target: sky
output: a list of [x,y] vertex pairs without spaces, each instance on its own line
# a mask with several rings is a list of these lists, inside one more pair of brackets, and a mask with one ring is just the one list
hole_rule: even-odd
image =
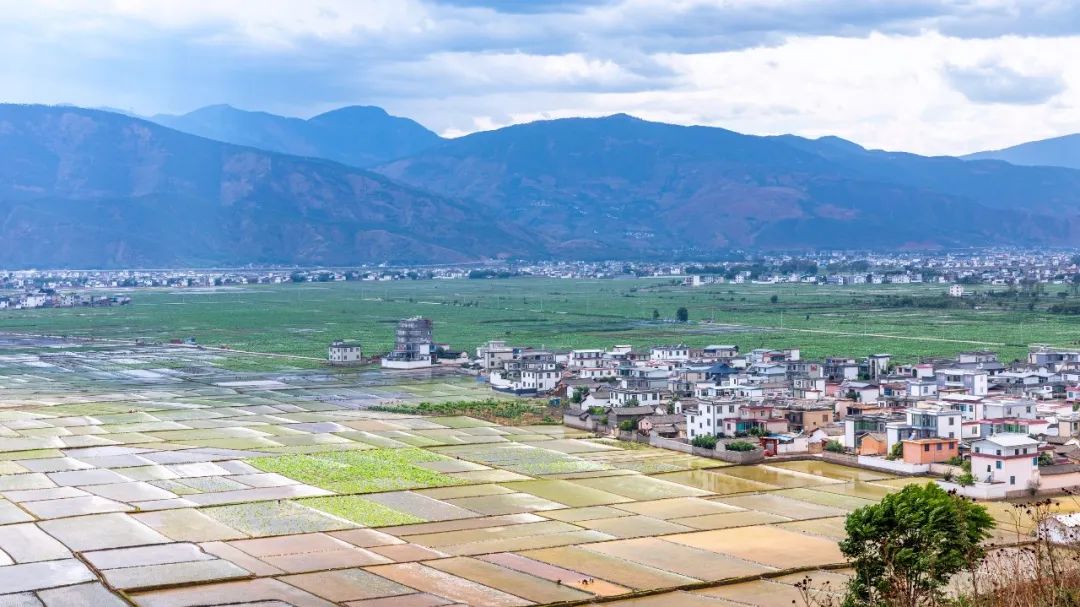
[[449,137],[539,119],[628,113],[648,120],[722,127],[750,134],[838,135],[869,147],[929,154],[960,154],[1080,131],[1080,35],[1080,0],[67,0],[0,0],[0,101],[116,108],[144,115],[184,112],[222,102],[241,108],[304,117],[346,105],[378,105]]

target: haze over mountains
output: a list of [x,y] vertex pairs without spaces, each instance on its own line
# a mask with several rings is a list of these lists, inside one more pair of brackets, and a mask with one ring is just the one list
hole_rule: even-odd
[[412,120],[389,115],[382,108],[367,106],[348,106],[306,120],[237,109],[227,105],[213,105],[182,115],[154,115],[150,120],[174,129],[208,138],[292,155],[324,158],[357,167],[365,167],[414,153],[443,141],[439,136]]
[[1055,166],[1080,169],[1080,133],[1025,143],[998,150],[980,152],[963,157],[972,160],[989,159],[1002,160],[1013,164],[1032,166],[1038,165],[1045,166]]
[[214,105],[182,116],[155,116],[152,122],[116,113],[67,107],[1,105],[0,120],[0,265],[113,267],[267,263],[340,264],[368,262],[443,262],[500,257],[577,258],[703,257],[729,247],[796,248],[819,247],[926,248],[1015,244],[1074,245],[1080,241],[1080,170],[872,151],[838,138],[757,137],[721,129],[653,123],[623,115],[538,122],[444,140],[415,122],[368,107],[345,108],[305,120]]

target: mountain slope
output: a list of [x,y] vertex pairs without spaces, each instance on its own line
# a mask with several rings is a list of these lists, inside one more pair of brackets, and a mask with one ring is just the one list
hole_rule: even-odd
[[215,140],[293,155],[324,158],[352,166],[365,167],[415,153],[443,141],[439,136],[410,119],[392,116],[378,107],[350,106],[322,114],[306,120],[237,109],[227,105],[213,105],[182,115],[155,115],[151,120],[167,127]]
[[66,107],[0,105],[0,265],[98,267],[246,263],[250,262],[324,264],[394,261],[403,262],[453,261],[507,253],[522,253],[530,241],[526,235],[505,231],[469,205],[395,183],[382,176],[323,160],[305,159],[226,144],[174,131],[152,123],[113,113]]
[[478,202],[533,229],[568,255],[618,251],[628,254],[665,250],[699,251],[728,246],[796,247],[849,246],[897,247],[965,246],[1010,243],[1075,243],[1080,233],[1080,172],[1061,169],[1024,168],[996,162],[975,162],[867,150],[838,138],[754,137],[714,128],[673,126],[618,115],[596,119],[566,119],[519,125],[451,140],[412,156],[376,167],[377,172],[425,189]]
[[963,157],[969,160],[1002,160],[1015,165],[1036,166],[1050,166],[1080,169],[1080,134],[1073,134],[1060,137],[1025,143],[1003,149],[976,153]]

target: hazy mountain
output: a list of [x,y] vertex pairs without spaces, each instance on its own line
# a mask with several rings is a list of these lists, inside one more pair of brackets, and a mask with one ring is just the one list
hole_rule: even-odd
[[715,128],[674,126],[618,115],[596,119],[566,119],[525,124],[459,138],[374,169],[392,178],[447,195],[474,200],[496,213],[535,231],[567,256],[643,252],[677,249],[709,250],[727,246],[799,247],[812,246],[877,247],[967,246],[1006,243],[1075,243],[1080,233],[1080,171],[1051,168],[1024,168],[998,162],[974,162],[868,150],[839,138],[755,137]]
[[1080,169],[1080,134],[1073,134],[1060,137],[1025,143],[999,150],[986,151],[973,154],[963,157],[970,160],[1002,160],[1016,165],[1037,166],[1053,166]]
[[150,120],[177,130],[216,140],[299,156],[321,157],[353,166],[364,167],[415,153],[441,142],[439,136],[412,120],[389,115],[382,108],[365,106],[344,107],[306,120],[280,116],[268,113],[240,110],[227,105],[213,105],[182,115],[155,115]]
[[[595,119],[567,119],[520,125],[441,142],[416,154],[379,165],[375,173],[322,159],[299,157],[214,141],[124,115],[78,108],[4,105],[0,107],[0,266],[146,266],[261,263],[341,264],[363,262],[443,262],[490,257],[624,258],[686,254],[705,256],[728,247],[798,248],[802,247],[919,248],[1005,244],[1075,245],[1080,239],[1080,171],[869,150],[839,138],[755,137],[715,128],[672,126],[620,115]],[[308,121],[348,124],[365,112],[348,110]],[[254,117],[278,125],[277,117]]]
[[0,265],[101,267],[270,262],[321,264],[393,261],[449,261],[528,251],[529,236],[504,230],[474,206],[394,183],[383,176],[324,160],[295,157],[217,142],[172,130],[150,122],[118,114],[68,107],[0,105]]

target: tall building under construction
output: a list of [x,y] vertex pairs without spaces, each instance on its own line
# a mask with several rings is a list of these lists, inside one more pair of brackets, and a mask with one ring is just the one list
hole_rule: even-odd
[[433,336],[433,324],[431,320],[423,317],[414,317],[399,321],[396,331],[394,349],[382,359],[382,366],[386,368],[409,369],[426,367],[431,366],[434,353]]

